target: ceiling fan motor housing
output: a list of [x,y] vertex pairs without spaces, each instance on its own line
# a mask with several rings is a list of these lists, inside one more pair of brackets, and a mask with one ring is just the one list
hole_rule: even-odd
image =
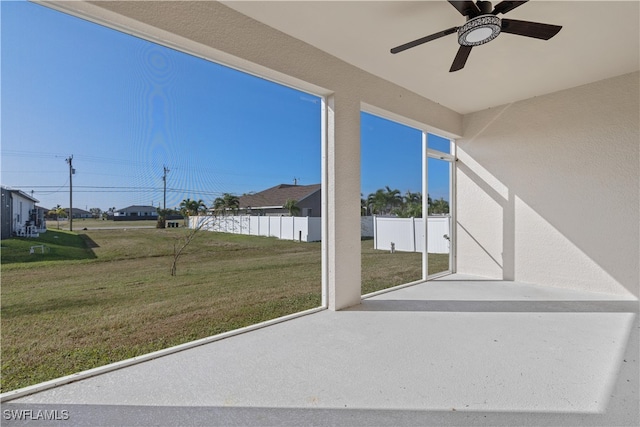
[[484,44],[494,39],[500,34],[501,28],[501,19],[492,14],[485,14],[470,19],[458,29],[458,43],[462,46],[476,46]]

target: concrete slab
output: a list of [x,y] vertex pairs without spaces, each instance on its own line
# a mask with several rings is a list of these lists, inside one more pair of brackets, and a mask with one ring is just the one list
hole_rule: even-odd
[[69,419],[49,422],[79,425],[133,425],[137,423],[172,425],[427,425],[640,425],[638,398],[638,301],[610,295],[551,288],[511,282],[487,281],[457,275],[378,295],[349,310],[337,312],[324,311],[7,402],[3,406],[3,424],[17,422],[4,416],[7,410],[68,410]]

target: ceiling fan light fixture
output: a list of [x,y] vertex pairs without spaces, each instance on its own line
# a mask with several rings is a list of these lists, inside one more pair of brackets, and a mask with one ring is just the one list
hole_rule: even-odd
[[482,15],[471,19],[458,29],[458,43],[462,46],[476,46],[484,44],[494,39],[500,34],[501,28],[501,19],[494,15],[490,14],[488,15]]

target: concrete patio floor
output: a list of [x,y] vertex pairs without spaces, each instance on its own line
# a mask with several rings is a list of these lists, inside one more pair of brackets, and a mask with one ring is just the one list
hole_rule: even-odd
[[599,294],[454,275],[371,297],[358,306],[338,313],[326,310],[44,391],[3,403],[3,425],[24,425],[24,421],[8,420],[6,410],[30,410],[67,411],[67,420],[31,422],[36,425],[460,425],[596,425],[601,426],[640,425],[638,383],[639,378],[638,301],[614,295]]

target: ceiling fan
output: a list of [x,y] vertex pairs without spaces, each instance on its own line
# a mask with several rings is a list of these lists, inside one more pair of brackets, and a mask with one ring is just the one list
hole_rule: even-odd
[[467,18],[467,22],[459,27],[454,27],[426,36],[391,49],[391,53],[395,54],[453,33],[458,33],[458,42],[460,46],[449,71],[453,72],[464,68],[472,48],[489,42],[497,37],[501,32],[536,38],[544,40],[548,40],[554,36],[561,30],[562,26],[502,18],[497,17],[498,14],[505,14],[528,1],[503,1],[499,3],[493,9],[490,1],[479,1],[475,2],[470,1],[448,1],[459,13]]

